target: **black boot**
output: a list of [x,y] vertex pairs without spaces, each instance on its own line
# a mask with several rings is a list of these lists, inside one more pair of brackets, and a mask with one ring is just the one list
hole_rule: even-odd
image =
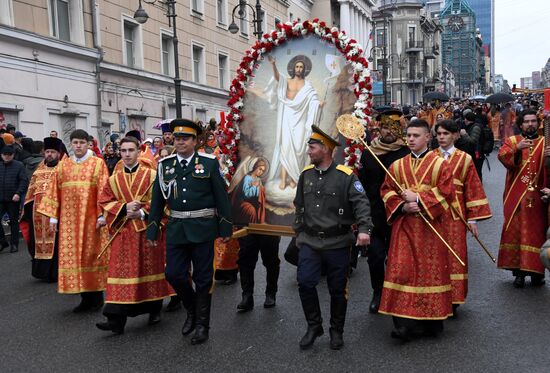
[[181,298],[177,298],[183,300],[183,304],[187,312],[187,316],[183,326],[182,327],[182,333],[184,336],[188,335],[195,330],[196,326],[196,294],[193,292],[189,292],[186,297]]
[[516,288],[524,288],[525,284],[525,275],[521,274],[517,274],[519,275],[516,275],[513,285]]
[[278,281],[280,269],[280,265],[278,264],[268,269],[267,268],[266,281],[266,288],[265,297],[264,308],[271,308],[275,307],[276,303],[276,295],[278,288]]
[[160,312],[153,312],[149,314],[148,323],[148,325],[154,325],[160,323],[161,319],[161,317]]
[[196,324],[195,333],[191,340],[191,345],[201,344],[207,341],[209,337],[209,324],[210,320],[211,298],[211,294],[208,293],[204,294],[197,295],[196,304]]
[[[10,245],[7,240],[3,239],[5,240],[0,241],[0,252],[4,250],[6,248],[10,246]],[[1,225],[0,228],[2,228]]]
[[237,305],[237,309],[241,312],[245,312],[250,311],[254,308],[254,304],[253,295],[249,293],[243,293],[241,302]]
[[374,290],[373,295],[371,302],[369,306],[369,312],[373,314],[377,314],[378,312],[381,300],[382,289],[378,289]]
[[301,350],[306,350],[312,347],[317,337],[323,336],[324,332],[322,325],[321,311],[320,309],[319,302],[316,290],[314,289],[314,293],[308,296],[300,294],[301,301],[305,317],[308,324],[308,328],[305,334],[300,341],[299,345]]
[[111,331],[115,334],[123,334],[127,318],[124,316],[113,316],[109,315],[107,322],[96,323],[96,327],[101,330],[107,331]]
[[334,350],[339,350],[343,347],[344,343],[343,338],[343,330],[345,322],[346,313],[347,307],[347,300],[344,298],[337,298],[335,299],[331,298],[331,304],[330,335],[330,348]]
[[544,275],[536,274],[531,274],[531,285],[534,286],[541,286],[545,284]]
[[254,306],[253,296],[254,286],[254,270],[246,269],[241,268],[240,273],[240,277],[242,292],[242,299],[236,308],[240,311],[245,312],[252,310]]
[[275,293],[271,294],[266,292],[264,304],[264,308],[272,308],[276,306],[276,295]]
[[14,244],[12,244],[10,249],[10,253],[13,253],[18,252],[18,246]]

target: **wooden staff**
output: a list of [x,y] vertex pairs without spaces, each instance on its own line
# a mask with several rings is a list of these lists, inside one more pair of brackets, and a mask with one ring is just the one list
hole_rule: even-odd
[[[106,251],[109,248],[113,241],[116,237],[122,230],[125,226],[129,219],[125,216],[122,221],[119,227],[111,237],[97,257],[97,259],[100,259]],[[140,202],[142,202],[142,200],[147,194],[150,189],[153,185],[155,181],[153,181],[138,200]]]
[[475,235],[474,235],[469,223],[467,222],[458,209],[456,209],[451,203],[451,207],[460,218],[462,222],[463,222],[467,229],[472,235],[483,249],[489,257],[496,264],[496,260],[482,241]]
[[[345,137],[349,139],[358,140],[362,143],[369,152],[390,178],[397,186],[402,193],[404,191],[403,187],[399,184],[390,172],[366,143],[363,139],[364,129],[362,125],[358,122],[356,118],[349,114],[338,117],[337,124],[338,131]],[[421,212],[417,212],[418,216],[420,216],[437,237],[440,239],[461,265],[465,267],[465,264],[437,230]]]

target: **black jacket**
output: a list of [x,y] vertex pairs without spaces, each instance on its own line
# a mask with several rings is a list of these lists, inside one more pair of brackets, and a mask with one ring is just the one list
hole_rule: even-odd
[[25,196],[29,183],[29,181],[25,167],[21,161],[13,160],[8,163],[0,162],[0,201],[11,201],[14,195],[14,194],[18,194],[22,200]]
[[[362,168],[358,171],[358,177],[363,185],[371,206],[371,214],[374,226],[373,233],[382,236],[388,235],[389,229],[386,216],[385,206],[380,194],[380,189],[386,177],[386,173],[368,151],[364,149],[361,159]],[[378,157],[387,169],[393,162],[406,156],[410,151],[406,145],[399,149],[379,156]]]

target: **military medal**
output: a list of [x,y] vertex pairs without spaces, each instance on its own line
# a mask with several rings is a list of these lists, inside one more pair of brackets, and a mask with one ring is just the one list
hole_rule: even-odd
[[201,174],[205,172],[204,170],[204,166],[202,164],[198,163],[195,166],[195,171],[197,174]]

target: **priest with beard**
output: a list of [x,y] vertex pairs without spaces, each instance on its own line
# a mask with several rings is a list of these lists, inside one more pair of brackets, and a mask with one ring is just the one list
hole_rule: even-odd
[[[363,185],[367,196],[371,204],[371,214],[374,226],[371,236],[371,241],[367,251],[367,257],[373,291],[373,296],[369,308],[369,312],[377,314],[380,303],[384,279],[386,257],[388,252],[391,234],[391,226],[387,223],[384,203],[380,195],[380,190],[385,178],[385,172],[369,151],[365,150],[362,155],[361,160],[362,167],[359,171],[359,179]],[[380,136],[374,139],[369,146],[387,169],[395,161],[411,153],[403,139],[403,131],[400,121],[403,113],[395,108],[379,114],[376,119],[380,124]]]
[[27,221],[29,225],[29,232],[30,236],[28,244],[29,250],[32,256],[32,276],[36,278],[49,282],[56,282],[58,274],[58,245],[56,232],[49,232],[49,218],[36,212],[37,207],[51,185],[51,180],[54,174],[57,170],[58,162],[62,155],[63,144],[60,139],[53,137],[48,137],[44,139],[44,160],[33,173],[25,199],[24,213],[23,220]]

